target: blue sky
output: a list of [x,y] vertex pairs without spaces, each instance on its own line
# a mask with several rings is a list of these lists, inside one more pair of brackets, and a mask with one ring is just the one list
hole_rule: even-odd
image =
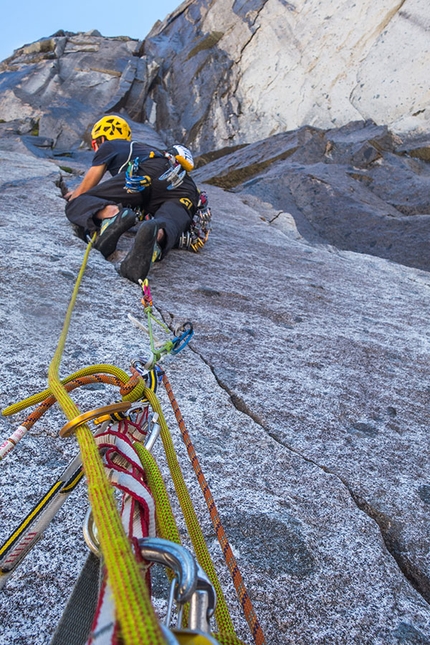
[[118,36],[122,35],[143,39],[157,20],[162,20],[181,4],[181,0],[114,0],[55,0],[38,0],[31,2],[27,0],[10,0],[1,12],[0,29],[0,61],[10,56],[14,50],[24,45],[49,36],[61,29],[73,32],[83,32],[98,28],[103,36]]

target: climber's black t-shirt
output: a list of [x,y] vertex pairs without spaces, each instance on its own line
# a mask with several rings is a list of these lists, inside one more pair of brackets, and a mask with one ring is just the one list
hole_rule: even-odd
[[117,175],[118,173],[127,169],[128,162],[138,157],[145,157],[154,149],[146,144],[134,141],[130,142],[125,140],[117,139],[105,141],[95,154],[92,162],[92,166],[106,165],[109,172],[113,176]]
[[[125,172],[129,161],[133,161],[136,157],[140,157],[139,173],[150,179],[150,186],[141,193],[142,201],[149,212],[154,212],[165,202],[178,200],[188,213],[193,212],[197,205],[199,197],[198,189],[191,177],[187,174],[181,184],[172,190],[167,180],[159,179],[170,167],[169,162],[160,151],[143,143],[135,142],[129,142],[125,140],[115,139],[103,143],[95,154],[93,159],[92,166],[105,165],[112,176],[117,176],[119,172]],[[154,157],[148,158],[151,151],[158,153]],[[181,202],[181,198],[188,198],[189,202],[185,201]]]

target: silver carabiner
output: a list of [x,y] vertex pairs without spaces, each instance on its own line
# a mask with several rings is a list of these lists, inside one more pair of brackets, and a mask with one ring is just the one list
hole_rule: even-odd
[[165,181],[170,182],[166,189],[171,190],[176,188],[182,184],[186,174],[186,170],[184,170],[180,164],[176,164],[178,165],[173,165],[164,173],[159,177],[159,181]]
[[207,575],[191,554],[185,547],[161,538],[140,538],[139,543],[142,557],[151,562],[162,564],[172,570],[175,576],[171,584],[165,623],[169,626],[174,601],[178,606],[177,628],[181,627],[183,607],[188,601],[190,605],[189,618],[189,628],[194,631],[206,633],[210,631],[210,619],[213,615],[216,604],[216,593]]
[[188,602],[197,587],[197,575],[198,571],[196,563],[191,553],[184,547],[176,543],[160,538],[140,538],[138,542],[142,557],[148,561],[160,564],[173,570],[177,579],[177,583],[175,587],[175,601],[181,604]]
[[148,428],[150,429],[144,443],[145,447],[150,453],[157,439],[160,434],[161,428],[158,422],[159,414],[155,412],[151,416],[150,421],[148,418]]
[[191,630],[199,630],[205,632],[210,632],[210,620],[214,613],[216,605],[216,592],[208,577],[200,565],[197,564],[198,571],[197,574],[197,587],[190,601],[189,620],[189,626]]

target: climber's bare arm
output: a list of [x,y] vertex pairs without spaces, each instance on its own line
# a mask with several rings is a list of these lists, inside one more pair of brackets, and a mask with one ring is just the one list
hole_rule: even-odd
[[67,201],[74,199],[94,187],[100,182],[106,171],[106,165],[102,165],[98,166],[93,166],[88,170],[83,179],[81,183],[72,191],[71,191],[64,196]]

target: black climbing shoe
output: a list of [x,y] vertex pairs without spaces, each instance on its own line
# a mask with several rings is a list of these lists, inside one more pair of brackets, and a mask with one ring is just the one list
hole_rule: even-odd
[[155,220],[149,220],[142,223],[137,233],[133,247],[129,252],[123,261],[120,266],[120,274],[131,281],[136,283],[140,280],[144,280],[148,273],[152,263],[155,244],[158,230],[158,226]]
[[136,221],[136,213],[130,209],[122,209],[117,215],[112,218],[102,220],[99,234],[93,247],[102,253],[105,258],[111,255],[115,250],[120,236],[134,225]]

